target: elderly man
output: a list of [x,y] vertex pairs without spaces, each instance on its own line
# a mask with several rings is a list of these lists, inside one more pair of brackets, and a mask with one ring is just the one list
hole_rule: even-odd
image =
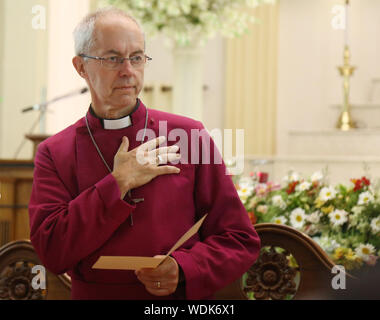
[[[159,135],[159,125],[165,122],[168,132],[179,128],[190,136],[193,129],[204,130],[202,123],[183,117],[149,109],[137,98],[143,86],[144,68],[147,60],[144,35],[139,25],[132,17],[117,9],[104,9],[88,15],[74,31],[76,52],[73,63],[78,73],[87,83],[91,93],[92,102],[85,117],[41,144],[36,155],[33,190],[29,207],[31,232],[31,240],[44,265],[55,274],[68,273],[72,278],[72,299],[210,299],[214,293],[239,277],[253,264],[259,253],[260,241],[239,198],[223,163],[192,163],[180,157],[185,153],[192,160],[197,153],[201,158],[206,152],[213,162],[219,156],[211,139],[207,149],[203,136],[199,136],[196,143],[189,143],[187,149],[166,137],[147,139]],[[157,268],[132,271],[96,269],[91,268],[100,256],[158,256],[166,254],[175,242],[198,220],[208,213],[199,232],[175,251]],[[143,151],[145,161],[138,160],[138,150]],[[168,146],[161,146],[164,140]]]

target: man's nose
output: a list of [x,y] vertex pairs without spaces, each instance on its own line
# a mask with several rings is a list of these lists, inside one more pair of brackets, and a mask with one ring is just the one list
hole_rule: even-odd
[[132,65],[130,60],[124,60],[122,64],[119,67],[119,72],[120,76],[129,76],[134,74],[135,70],[133,66]]

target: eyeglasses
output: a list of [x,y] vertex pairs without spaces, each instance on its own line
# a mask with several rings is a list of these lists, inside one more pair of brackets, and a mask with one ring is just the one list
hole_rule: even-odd
[[137,54],[132,56],[128,58],[126,58],[118,56],[114,56],[107,58],[93,56],[89,56],[84,54],[79,54],[79,56],[85,58],[94,59],[100,61],[102,65],[103,66],[110,69],[118,69],[123,64],[125,60],[129,60],[131,64],[134,68],[138,68],[144,66],[147,61],[151,61],[153,59],[144,54]]

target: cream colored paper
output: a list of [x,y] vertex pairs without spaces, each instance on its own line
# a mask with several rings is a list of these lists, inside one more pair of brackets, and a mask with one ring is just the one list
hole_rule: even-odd
[[206,217],[207,217],[207,214],[203,217],[182,236],[170,250],[165,257],[161,258],[147,257],[125,256],[101,256],[97,261],[92,267],[94,269],[125,270],[138,270],[142,268],[155,268],[161,264],[168,256],[182,245],[195,234],[197,233]]

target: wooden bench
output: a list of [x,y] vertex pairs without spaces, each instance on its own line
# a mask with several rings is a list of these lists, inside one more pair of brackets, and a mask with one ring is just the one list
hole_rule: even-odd
[[[262,249],[260,257],[245,275],[216,294],[216,299],[247,299],[252,296],[256,299],[324,299],[334,296],[336,292],[332,286],[332,280],[335,275],[331,272],[334,264],[320,247],[308,236],[290,227],[273,224],[259,224],[255,227],[262,241]],[[29,240],[17,240],[9,243],[0,248],[0,299],[11,299],[18,300],[32,299],[63,300],[70,299],[71,281],[67,274],[57,276],[46,270],[46,289],[33,290],[32,280],[38,272],[33,273],[32,267],[42,264]]]

